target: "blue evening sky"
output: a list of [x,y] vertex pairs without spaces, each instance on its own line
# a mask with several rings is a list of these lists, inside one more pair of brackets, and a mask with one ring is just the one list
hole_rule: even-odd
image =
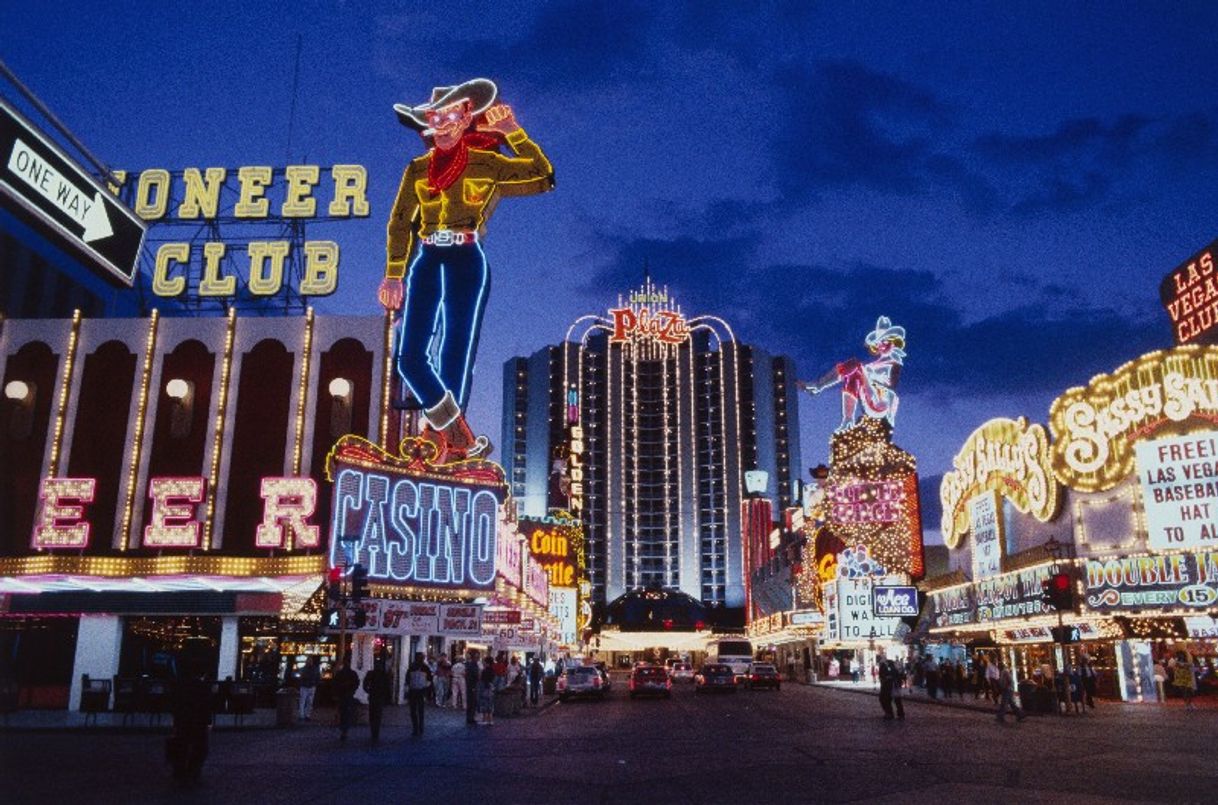
[[[1218,178],[1218,71],[1213,64],[1218,5],[1211,3],[995,3],[633,2],[629,0],[525,3],[0,3],[0,57],[107,163],[121,168],[358,163],[370,170],[372,217],[328,231],[343,247],[340,292],[316,305],[322,313],[376,313],[375,289],[383,270],[384,225],[403,166],[421,151],[419,138],[396,123],[391,104],[426,101],[432,86],[490,76],[557,168],[555,193],[503,201],[485,243],[494,274],[470,416],[476,429],[498,435],[502,361],[560,340],[577,315],[605,310],[641,279],[644,259],[690,315],[714,312],[731,322],[740,340],[794,356],[803,378],[817,377],[843,357],[862,355],[862,338],[881,313],[909,330],[897,442],[915,454],[931,491],[968,433],[991,416],[1020,416],[1043,423],[1055,395],[1172,339],[1156,290],[1163,274],[1218,235],[1213,196]],[[801,402],[803,463],[823,462],[839,410],[835,394]],[[287,145],[296,37],[304,41],[294,135]]]

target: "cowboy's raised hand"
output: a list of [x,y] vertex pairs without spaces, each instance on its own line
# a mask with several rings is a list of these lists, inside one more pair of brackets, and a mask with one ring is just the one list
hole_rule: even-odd
[[496,104],[487,110],[485,114],[486,124],[477,126],[480,131],[488,131],[506,135],[520,129],[511,107],[505,104]]

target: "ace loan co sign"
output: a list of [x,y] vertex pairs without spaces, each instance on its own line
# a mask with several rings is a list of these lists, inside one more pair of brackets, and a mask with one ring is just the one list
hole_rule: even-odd
[[146,227],[142,220],[114,198],[108,190],[10,106],[0,100],[0,196],[55,239],[65,241],[77,252],[82,253],[107,278],[129,287],[133,284]]

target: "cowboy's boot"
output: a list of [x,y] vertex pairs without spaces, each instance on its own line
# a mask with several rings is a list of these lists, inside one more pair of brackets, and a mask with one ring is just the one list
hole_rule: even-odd
[[445,451],[437,457],[437,463],[446,463],[464,458],[482,458],[489,454],[492,445],[485,436],[475,437],[462,414],[459,406],[450,392],[447,392],[440,402],[431,408],[425,410],[424,415],[444,443]]

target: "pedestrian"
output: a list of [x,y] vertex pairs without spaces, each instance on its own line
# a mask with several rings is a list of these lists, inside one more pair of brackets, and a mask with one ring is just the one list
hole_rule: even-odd
[[987,687],[987,699],[998,703],[1000,696],[999,692],[1000,684],[1000,673],[999,662],[992,658],[987,660],[985,676]]
[[203,764],[209,752],[209,735],[213,718],[211,683],[207,678],[207,665],[201,657],[183,657],[177,665],[182,671],[173,688],[172,708],[173,730],[166,743],[166,754],[175,779],[186,784],[193,784],[198,781]]
[[1070,667],[1067,663],[1062,673],[1058,673],[1054,679],[1052,687],[1056,697],[1058,715],[1068,714],[1070,709],[1070,694],[1069,683]]
[[966,666],[966,659],[962,658],[956,665],[955,681],[957,694],[959,698],[964,699],[970,679]]
[[1172,677],[1174,686],[1185,701],[1186,709],[1194,710],[1193,697],[1196,691],[1196,679],[1193,661],[1188,652],[1181,650],[1178,651],[1174,660],[1174,667]]
[[494,683],[496,691],[501,690],[507,685],[509,664],[508,665],[506,652],[499,652],[492,666],[496,677]]
[[468,653],[465,665],[465,690],[466,722],[468,726],[477,723],[476,718],[478,710],[478,693],[482,664],[479,660],[479,653],[471,648]]
[[443,707],[446,705],[452,678],[452,667],[447,656],[441,656],[436,663],[435,676],[435,702],[437,707]]
[[1025,713],[1014,703],[1014,683],[1010,668],[1009,670],[1000,658],[997,662],[999,703],[997,711],[997,721],[1001,723],[1005,722],[1005,711],[1009,708],[1019,722],[1025,719]]
[[464,709],[466,696],[465,691],[466,687],[465,680],[465,669],[466,665],[464,659],[459,657],[457,662],[451,667],[451,674],[452,696],[451,694],[452,705],[454,709]]
[[298,716],[301,721],[310,721],[317,686],[320,680],[319,660],[318,656],[310,656],[298,677],[299,689],[299,703]]
[[902,664],[889,661],[891,665],[892,683],[892,701],[898,720],[905,720],[903,701],[907,693],[907,670]]
[[1084,690],[1084,677],[1081,665],[1075,665],[1070,670],[1068,675],[1071,705],[1076,713],[1080,713],[1084,712],[1083,701],[1085,693]]
[[407,694],[413,737],[423,736],[424,728],[425,707],[428,694],[432,687],[433,681],[433,675],[431,669],[426,662],[422,652],[416,652],[414,661],[409,667],[407,673]]
[[836,657],[830,660],[828,668],[828,676],[831,678],[836,680],[840,678],[840,664]]
[[[1082,656],[1080,670],[1084,699],[1087,709],[1095,709],[1095,696],[1097,685],[1097,674],[1087,654]],[[1156,664],[1156,684],[1161,685],[1158,674],[1161,667]],[[1163,691],[1160,686],[1160,693]]]
[[363,683],[363,689],[368,697],[368,709],[369,723],[372,743],[378,743],[385,704],[389,703],[392,697],[392,684],[390,676],[386,669],[384,656],[378,658],[374,666],[365,676]]
[[358,675],[350,666],[350,653],[345,658],[343,668],[334,676],[333,683],[334,692],[338,701],[340,736],[340,741],[346,741],[349,730],[354,722],[356,704],[355,695],[361,684]]
[[1167,677],[1167,672],[1161,657],[1155,661],[1153,668],[1153,673],[1159,702],[1166,702],[1166,693],[1165,688]]
[[972,685],[973,683],[974,700],[978,699],[984,694],[988,701],[989,697],[986,681],[986,661],[983,655],[978,654],[975,658],[973,664]]
[[879,667],[878,673],[879,687],[879,702],[884,713],[883,720],[890,720],[894,719],[893,706],[893,686],[896,673],[893,663],[889,660],[884,660]]
[[932,699],[938,699],[939,673],[939,666],[934,656],[930,655],[927,659],[925,667],[926,685],[927,694]]
[[478,684],[478,709],[481,723],[487,725],[493,724],[495,693],[499,677],[495,669],[496,663],[488,656],[484,661]]
[[528,671],[529,689],[529,703],[535,707],[539,704],[539,699],[541,686],[544,674],[544,669],[538,657],[535,655]]

